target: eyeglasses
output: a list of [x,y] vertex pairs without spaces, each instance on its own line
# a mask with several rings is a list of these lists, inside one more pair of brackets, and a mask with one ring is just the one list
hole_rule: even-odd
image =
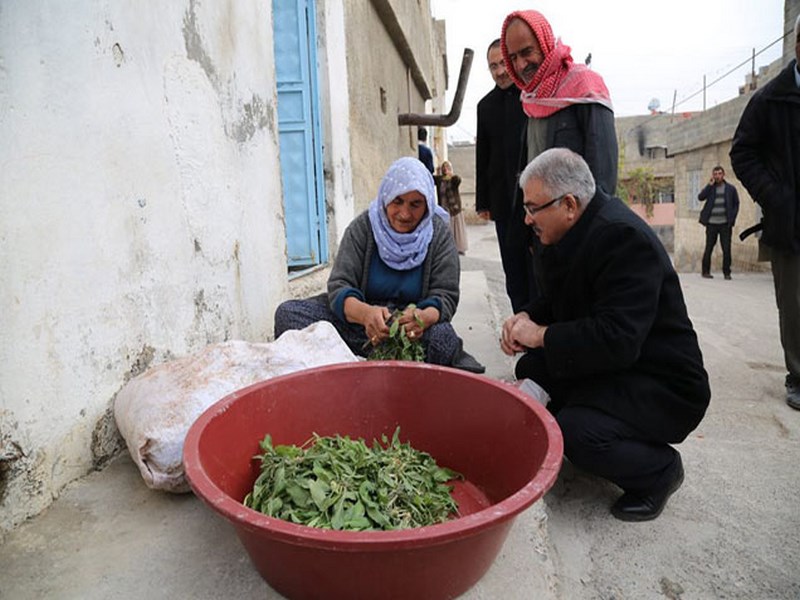
[[564,194],[560,196],[549,201],[544,204],[537,206],[530,204],[523,204],[523,206],[527,215],[532,217],[539,212],[549,207],[557,202],[561,200],[569,194]]

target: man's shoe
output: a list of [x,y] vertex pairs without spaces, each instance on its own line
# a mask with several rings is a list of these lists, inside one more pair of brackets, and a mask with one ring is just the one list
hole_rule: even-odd
[[454,368],[459,369],[478,374],[483,374],[485,371],[485,366],[482,365],[472,356],[461,348],[456,354],[451,365]]
[[786,386],[787,394],[786,399],[786,403],[791,407],[796,410],[800,410],[800,384],[792,382],[787,381]]
[[725,280],[731,280],[732,278],[730,274],[725,274],[724,277]]
[[714,276],[709,273],[702,273],[702,276],[703,278],[712,279],[713,277]]
[[677,459],[677,466],[672,477],[665,487],[644,493],[633,493],[627,492],[622,495],[611,508],[612,515],[618,519],[625,521],[634,522],[648,521],[657,518],[663,510],[669,497],[680,487],[684,479],[684,471],[679,453]]

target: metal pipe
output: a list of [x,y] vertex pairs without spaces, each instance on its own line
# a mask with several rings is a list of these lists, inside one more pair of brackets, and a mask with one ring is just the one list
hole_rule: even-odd
[[465,48],[460,72],[456,90],[450,112],[446,115],[442,114],[423,114],[407,113],[398,115],[398,124],[401,126],[429,126],[447,127],[454,124],[460,116],[474,53],[472,49]]

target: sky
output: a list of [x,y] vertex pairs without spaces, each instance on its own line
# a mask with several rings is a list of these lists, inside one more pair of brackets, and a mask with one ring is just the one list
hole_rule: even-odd
[[632,0],[540,0],[531,3],[503,0],[431,0],[433,16],[446,22],[449,78],[446,111],[450,110],[465,48],[472,48],[474,56],[461,116],[447,134],[450,141],[472,140],[476,132],[476,104],[494,85],[489,74],[485,57],[489,42],[498,37],[505,16],[515,10],[531,8],[538,10],[549,20],[555,35],[572,48],[573,60],[581,63],[591,51],[591,67],[603,77],[609,89],[617,116],[646,115],[651,100],[658,99],[661,111],[671,112],[674,100],[676,113],[704,109],[703,81],[706,80],[705,107],[709,108],[735,97],[750,70],[753,51],[762,52],[756,56],[756,71],[781,56],[783,44],[779,42],[764,50],[782,35],[785,0],[672,0],[668,2],[647,2]]

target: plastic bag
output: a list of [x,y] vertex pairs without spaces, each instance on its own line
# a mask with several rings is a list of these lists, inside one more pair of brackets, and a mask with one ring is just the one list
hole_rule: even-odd
[[178,493],[188,492],[190,488],[185,478],[182,462],[183,443],[190,426],[210,406],[230,393],[259,381],[309,368],[337,363],[359,361],[329,322],[319,322],[300,330],[286,332],[272,343],[253,343],[233,341],[209,345],[198,353],[153,367],[127,383],[115,398],[114,414],[118,429],[125,440],[129,451],[148,487]]

